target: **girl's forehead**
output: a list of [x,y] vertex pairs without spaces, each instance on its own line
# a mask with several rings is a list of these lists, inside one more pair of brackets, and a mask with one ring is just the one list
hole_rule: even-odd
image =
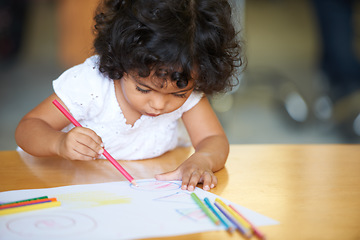
[[139,84],[144,86],[148,86],[153,88],[178,89],[184,90],[187,89],[191,89],[193,86],[195,82],[193,78],[191,76],[187,81],[187,86],[182,88],[179,88],[177,84],[177,80],[173,80],[171,74],[165,74],[161,75],[157,74],[154,70],[149,75],[145,77],[141,76],[136,72],[131,72],[126,75],[130,76],[133,81]]
[[194,80],[190,79],[188,82],[188,85],[184,88],[180,88],[177,86],[177,82],[170,79],[170,77],[164,78],[158,77],[155,75],[151,75],[151,74],[147,77],[143,77],[136,75],[127,74],[133,82],[140,85],[144,87],[147,87],[156,90],[163,90],[171,92],[178,91],[188,91],[194,88]]

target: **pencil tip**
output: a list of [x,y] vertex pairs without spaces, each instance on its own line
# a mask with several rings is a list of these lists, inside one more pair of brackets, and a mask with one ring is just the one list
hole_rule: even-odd
[[131,182],[134,186],[139,187],[135,180],[132,180]]

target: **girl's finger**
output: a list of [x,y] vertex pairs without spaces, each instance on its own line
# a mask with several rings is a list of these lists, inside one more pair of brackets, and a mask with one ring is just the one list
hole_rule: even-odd
[[213,173],[212,178],[212,182],[210,186],[210,188],[214,188],[217,184],[218,182],[217,178]]
[[75,150],[74,148],[71,153],[69,153],[68,157],[65,157],[70,160],[74,160],[89,161],[94,160],[94,158],[89,156],[84,155]]
[[208,191],[212,188],[210,187],[213,181],[212,182],[213,176],[214,175],[208,172],[204,172],[202,177],[203,181],[203,190]]
[[187,172],[185,173],[183,173],[182,178],[182,185],[181,189],[184,190],[188,190],[189,180],[190,182],[191,173]]
[[163,181],[180,180],[181,180],[181,177],[179,175],[179,171],[177,170],[173,170],[175,171],[172,171],[160,174],[155,175],[155,178],[158,180]]
[[198,171],[194,171],[196,172],[192,172],[188,185],[187,190],[192,191],[193,191],[198,183],[199,183],[201,175]]

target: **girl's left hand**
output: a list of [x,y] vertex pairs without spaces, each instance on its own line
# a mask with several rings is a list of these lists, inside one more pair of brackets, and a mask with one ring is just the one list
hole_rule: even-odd
[[217,185],[217,179],[210,167],[205,159],[201,156],[195,153],[188,159],[184,162],[176,169],[172,171],[165,173],[156,175],[155,178],[161,181],[182,180],[182,190],[193,191],[198,183],[203,183],[203,190],[207,191],[213,188]]

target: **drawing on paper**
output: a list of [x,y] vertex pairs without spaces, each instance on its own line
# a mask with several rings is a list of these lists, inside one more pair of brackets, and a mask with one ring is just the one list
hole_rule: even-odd
[[189,219],[193,221],[197,222],[201,220],[208,219],[207,215],[200,209],[198,208],[186,208],[184,209],[176,209],[176,212],[183,216],[183,218]]
[[65,203],[69,203],[65,206],[75,208],[85,208],[102,206],[106,205],[119,204],[127,204],[131,202],[131,198],[130,197],[118,195],[114,193],[105,191],[85,191],[83,192],[74,192],[70,193],[58,194],[57,197],[58,201]]
[[154,199],[155,201],[159,201],[175,203],[183,203],[194,204],[194,202],[191,197],[189,192],[176,192],[176,193],[164,196]]
[[[219,230],[219,226],[214,225],[192,199],[189,192],[181,190],[181,181],[157,181],[153,179],[138,180],[139,187],[135,187],[126,182],[116,182],[92,184],[76,185],[44,189],[19,190],[0,193],[0,200],[6,202],[38,196],[49,196],[56,197],[61,203],[61,207],[7,215],[0,218],[0,239],[33,240],[63,239],[68,240],[84,239],[88,240],[109,239],[109,240],[154,238],[199,232]],[[248,210],[246,216],[251,219],[255,219],[253,224],[275,224],[272,220]],[[217,195],[195,188],[196,194],[201,198],[207,197],[214,200]]]
[[143,191],[172,191],[180,188],[181,186],[181,184],[174,182],[156,181],[151,181],[148,180],[144,181],[137,181],[137,186],[130,184],[130,187],[136,190]]
[[97,225],[95,220],[87,215],[78,213],[70,212],[57,213],[49,214],[39,214],[20,217],[7,222],[7,229],[11,232],[17,235],[22,236],[35,237],[72,236],[78,234],[86,233],[96,229]]

